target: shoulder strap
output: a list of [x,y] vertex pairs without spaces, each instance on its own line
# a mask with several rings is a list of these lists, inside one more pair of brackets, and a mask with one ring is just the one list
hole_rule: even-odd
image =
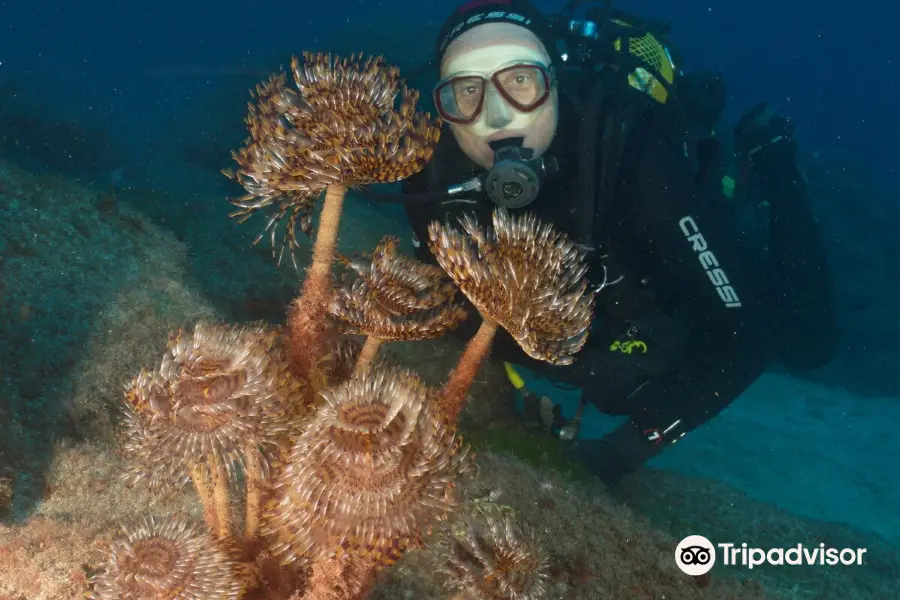
[[575,229],[575,242],[590,249],[594,248],[595,222],[597,211],[597,155],[604,101],[605,87],[602,77],[598,76],[590,88],[582,105],[578,134],[578,163]]
[[601,72],[597,76],[582,106],[578,140],[578,168],[575,229],[576,242],[591,250],[601,249],[609,246],[605,230],[607,208],[614,194],[622,154],[634,122],[641,117],[648,104],[642,100],[642,96],[622,87],[617,73]]
[[595,214],[598,242],[601,246],[608,246],[608,241],[604,233],[607,220],[607,208],[615,192],[615,188],[622,155],[627,138],[630,131],[634,115],[624,114],[613,112],[604,118],[604,130],[601,142],[601,157],[598,190],[596,201]]
[[588,248],[607,245],[603,231],[607,206],[614,192],[621,156],[634,122],[641,117],[647,108],[655,105],[678,104],[675,92],[676,68],[664,37],[669,32],[666,26],[640,19],[608,7],[595,9],[587,15],[598,25],[593,68],[586,69],[590,81],[582,98],[578,140],[579,167],[576,206],[575,241]]

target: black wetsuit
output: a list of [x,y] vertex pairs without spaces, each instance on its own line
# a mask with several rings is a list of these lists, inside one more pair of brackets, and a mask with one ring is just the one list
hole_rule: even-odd
[[[590,283],[600,284],[606,266],[610,280],[623,276],[621,281],[600,291],[589,342],[570,367],[553,367],[528,359],[504,333],[495,343],[493,354],[584,389],[585,398],[605,413],[629,416],[629,424],[597,447],[587,449],[599,472],[611,468],[610,483],[646,460],[662,447],[717,414],[757,379],[771,359],[781,358],[805,367],[820,366],[830,358],[833,347],[833,320],[829,278],[823,246],[805,196],[803,183],[796,165],[784,165],[779,173],[767,174],[763,181],[772,211],[769,258],[752,249],[738,229],[718,178],[705,183],[679,141],[665,130],[664,118],[649,112],[636,124],[624,147],[614,189],[603,210],[604,256],[591,256]],[[526,208],[570,233],[576,230],[572,204],[575,180],[574,133],[578,121],[562,121],[549,153],[561,159],[561,172],[545,182],[537,200]],[[404,183],[404,193],[434,192],[468,179],[480,169],[461,153],[450,131],[445,131],[434,157],[423,172]],[[434,219],[454,221],[463,212],[474,211],[486,225],[495,204],[480,194],[441,203],[408,206],[407,210],[422,259],[427,259],[427,223]]]

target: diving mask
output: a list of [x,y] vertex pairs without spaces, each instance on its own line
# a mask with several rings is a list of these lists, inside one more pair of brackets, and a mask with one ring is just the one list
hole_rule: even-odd
[[454,124],[467,125],[476,121],[482,113],[488,88],[491,85],[503,99],[519,112],[530,113],[544,104],[550,96],[552,84],[552,74],[549,68],[541,64],[527,61],[519,61],[499,68],[487,77],[480,74],[458,74],[441,81],[435,88],[433,96],[436,108],[443,119]]

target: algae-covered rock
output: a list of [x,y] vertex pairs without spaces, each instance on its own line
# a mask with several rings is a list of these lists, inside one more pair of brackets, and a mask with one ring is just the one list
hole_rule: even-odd
[[215,317],[215,312],[199,292],[187,269],[187,248],[167,232],[152,224],[133,206],[113,202],[105,195],[60,178],[34,175],[0,163],[0,217],[3,295],[0,305],[0,360],[4,373],[1,393],[10,399],[12,420],[45,436],[76,435],[109,437],[112,416],[126,378],[144,365],[150,366],[158,360],[167,331],[187,320]]

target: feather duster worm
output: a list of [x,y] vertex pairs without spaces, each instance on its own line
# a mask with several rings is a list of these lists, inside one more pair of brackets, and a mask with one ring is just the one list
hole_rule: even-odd
[[369,370],[324,393],[325,402],[295,444],[277,485],[281,500],[268,511],[264,527],[274,540],[273,551],[287,563],[298,559],[319,561],[349,554],[353,559],[373,565],[386,564],[396,560],[406,548],[418,542],[421,528],[435,518],[442,517],[453,505],[453,480],[467,466],[467,452],[453,432],[431,408],[433,393],[412,373],[399,369]]
[[314,371],[320,378],[309,382],[318,393],[328,388],[336,386],[344,382],[353,375],[355,367],[360,357],[363,344],[359,340],[344,336],[338,336],[329,339],[326,352],[319,360]]
[[276,334],[260,326],[239,327],[201,323],[189,332],[181,330],[172,335],[160,367],[153,373],[142,371],[126,388],[126,406],[123,448],[131,463],[125,476],[132,482],[147,480],[153,488],[180,487],[192,480],[206,509],[207,520],[221,538],[231,534],[231,525],[229,488],[240,466],[247,475],[247,533],[253,535],[258,521],[259,483],[264,477],[270,458],[263,450],[274,447],[286,437],[302,414],[302,407],[297,402],[299,387],[288,371],[287,364],[275,346]]
[[[270,231],[274,252],[277,225],[286,220],[286,232],[278,257],[287,245],[293,257],[296,244],[293,230],[298,221],[305,232],[310,230],[312,205],[324,191],[325,197],[311,263],[300,298],[292,305],[290,328],[298,374],[309,378],[314,358],[321,354],[331,292],[330,275],[346,187],[397,181],[416,173],[427,163],[441,132],[437,122],[414,110],[419,93],[401,87],[398,69],[386,65],[382,58],[363,59],[362,55],[342,59],[328,55],[305,53],[302,61],[296,58],[291,62],[295,89],[288,87],[285,74],[275,75],[257,89],[257,105],[251,105],[247,118],[250,135],[245,147],[233,154],[240,168],[229,175],[243,185],[248,195],[234,202],[241,209],[233,215],[243,219],[262,208],[274,208],[265,230]],[[395,109],[395,97],[401,95],[400,106]]]
[[357,374],[362,372],[373,359],[382,341],[409,341],[429,339],[442,336],[456,327],[466,318],[466,313],[460,304],[452,303],[457,290],[441,268],[398,254],[399,238],[385,236],[377,246],[370,262],[343,261],[357,275],[337,290],[331,305],[331,312],[341,323],[345,332],[366,335],[367,339],[356,367]]
[[484,517],[477,522],[470,519],[463,529],[443,544],[442,552],[445,560],[443,571],[446,586],[453,591],[462,593],[473,600],[540,600],[546,596],[549,566],[548,560],[536,543],[530,529],[517,519],[507,515],[502,518]]
[[483,323],[469,344],[443,390],[441,403],[448,418],[454,422],[463,406],[466,393],[489,349],[498,326],[503,327],[530,357],[559,365],[569,364],[586,341],[593,311],[594,295],[584,278],[587,268],[583,252],[563,234],[550,225],[539,222],[532,213],[514,217],[502,208],[493,212],[493,230],[483,231],[472,216],[468,215],[460,220],[464,233],[438,222],[429,224],[429,245],[439,264],[450,276],[483,317]]
[[236,600],[243,595],[243,576],[238,565],[231,560],[226,552],[218,548],[215,540],[209,535],[183,522],[175,521],[160,523],[151,518],[135,527],[124,528],[124,535],[109,544],[105,564],[89,581],[90,589],[86,597],[96,600]]

